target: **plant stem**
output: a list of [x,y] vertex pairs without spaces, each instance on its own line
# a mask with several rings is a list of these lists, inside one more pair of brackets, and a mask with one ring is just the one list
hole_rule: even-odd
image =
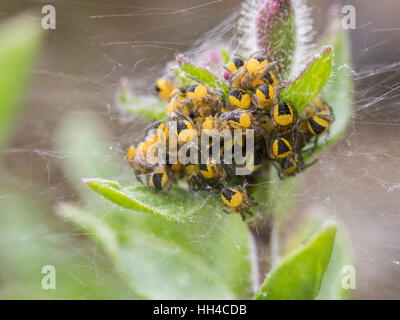
[[263,214],[261,218],[255,221],[248,223],[248,228],[251,238],[253,251],[252,255],[253,279],[253,292],[257,291],[259,287],[263,282],[266,274],[269,270],[271,266],[275,259],[272,255],[276,255],[274,248],[276,249],[276,243],[272,240],[274,225],[273,220],[271,216]]

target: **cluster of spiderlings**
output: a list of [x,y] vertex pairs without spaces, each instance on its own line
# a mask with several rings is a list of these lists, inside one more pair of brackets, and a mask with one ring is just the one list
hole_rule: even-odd
[[[227,97],[220,91],[200,82],[190,87],[179,86],[174,79],[159,79],[156,83],[156,90],[161,98],[168,101],[166,108],[167,122],[160,121],[153,124],[146,130],[145,141],[129,148],[127,157],[139,180],[145,183],[151,188],[158,191],[167,189],[179,179],[184,179],[193,190],[205,189],[220,192],[222,200],[233,212],[240,213],[244,219],[244,213],[250,213],[249,209],[253,203],[252,199],[248,194],[250,188],[257,183],[258,171],[274,165],[282,179],[295,174],[305,169],[302,153],[306,145],[314,141],[315,145],[318,137],[327,132],[333,120],[331,108],[318,97],[299,116],[290,101],[279,101],[278,96],[279,87],[275,75],[270,71],[271,64],[264,57],[256,56],[245,61],[239,58],[232,59],[226,67],[229,77],[229,93]],[[150,164],[146,158],[148,149],[162,142],[168,145],[172,136],[168,124],[171,120],[176,122],[176,144],[178,149],[183,145],[189,143],[202,132],[211,135],[216,131],[221,139],[236,130],[242,130],[244,134],[239,140],[232,138],[230,143],[224,142],[220,149],[221,155],[229,149],[239,148],[245,150],[247,129],[253,129],[254,137],[254,152],[251,163],[251,174],[244,176],[235,175],[235,158],[230,165],[223,162],[215,163],[211,157],[204,163],[183,165],[178,162]],[[167,158],[169,154],[178,150],[166,150]],[[211,150],[212,141],[208,145]]]

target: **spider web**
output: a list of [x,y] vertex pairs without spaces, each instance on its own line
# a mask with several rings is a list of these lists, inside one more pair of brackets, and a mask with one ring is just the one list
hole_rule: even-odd
[[[31,93],[26,99],[24,112],[11,145],[5,152],[4,166],[1,170],[1,179],[20,192],[28,194],[34,191],[37,196],[25,202],[24,206],[36,205],[46,207],[46,237],[68,237],[80,243],[85,243],[78,235],[53,216],[50,207],[61,201],[77,200],[80,194],[68,184],[59,162],[71,155],[59,151],[55,146],[53,138],[63,117],[71,113],[77,118],[91,116],[94,122],[101,121],[112,133],[112,150],[122,158],[128,145],[143,140],[144,129],[150,122],[123,114],[116,109],[114,98],[122,77],[126,77],[134,91],[141,94],[152,94],[154,80],[165,72],[165,65],[181,52],[186,52],[189,57],[200,56],[210,48],[231,46],[240,0],[191,1],[112,1],[78,1],[53,1],[57,11],[57,30],[47,32],[47,44],[41,55],[40,65],[35,69]],[[318,163],[302,174],[302,186],[295,195],[294,214],[306,211],[311,205],[322,204],[328,207],[334,216],[341,219],[349,231],[357,258],[357,288],[354,293],[354,298],[400,298],[400,172],[398,168],[400,157],[399,74],[400,66],[398,45],[400,26],[396,19],[400,9],[398,2],[390,1],[380,6],[373,0],[363,1],[350,1],[357,10],[357,29],[350,32],[352,38],[355,82],[355,107],[353,119],[345,137],[335,146],[319,157]],[[310,1],[318,34],[323,30],[327,9],[333,1]],[[100,265],[112,270],[98,250],[93,250],[81,266],[96,273]],[[10,3],[0,12],[1,16],[10,16],[26,7],[40,8],[43,3],[37,0],[22,2],[18,5]],[[58,254],[62,260],[72,259],[66,248]],[[13,199],[14,194],[5,192],[0,198]],[[22,272],[29,272],[30,266],[23,266]],[[72,281],[83,281],[72,274]],[[392,14],[385,12],[393,5]],[[50,226],[55,226],[57,231],[49,231]],[[105,163],[112,158],[104,157]]]

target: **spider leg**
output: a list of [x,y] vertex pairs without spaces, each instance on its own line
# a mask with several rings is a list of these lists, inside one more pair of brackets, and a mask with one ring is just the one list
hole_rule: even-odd
[[275,161],[272,161],[272,164],[277,171],[278,176],[282,182],[283,179],[284,181],[284,177],[281,173],[280,170]]
[[315,160],[308,164],[303,166],[301,169],[302,170],[304,170],[310,167],[315,164],[318,160],[319,159],[315,159]]

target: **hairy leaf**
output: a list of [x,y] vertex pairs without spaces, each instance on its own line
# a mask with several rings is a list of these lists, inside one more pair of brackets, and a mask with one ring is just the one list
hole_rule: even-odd
[[151,192],[148,187],[144,185],[138,185],[122,188],[117,182],[100,179],[85,179],[84,181],[91,189],[100,194],[107,199],[124,208],[151,213],[172,220],[181,222],[190,218],[198,214],[209,206],[213,206],[214,212],[222,211],[222,203],[215,198],[215,196],[206,192],[198,192],[194,196],[190,191],[179,186],[175,186],[167,192]]
[[299,114],[303,111],[320,92],[328,80],[331,73],[332,67],[333,48],[330,46],[325,46],[318,55],[314,56],[305,69],[294,79],[285,84],[279,94],[279,98],[283,101],[291,102],[294,106]]
[[128,240],[118,242],[111,229],[104,225],[103,221],[86,211],[69,205],[63,205],[58,210],[59,215],[74,223],[81,229],[89,234],[102,245],[109,254],[122,276],[134,292],[139,292],[142,298],[159,299],[230,299],[235,297],[227,282],[215,272],[214,268],[195,252],[191,252],[179,244],[161,239],[145,233],[137,229],[131,231]]
[[41,41],[41,33],[40,22],[30,16],[22,15],[1,24],[0,29],[0,124],[0,149],[2,149],[8,138],[19,108],[17,107],[23,96],[23,90],[25,87]]
[[207,70],[197,66],[191,64],[187,62],[182,58],[179,60],[179,65],[180,69],[185,73],[185,77],[192,77],[208,85],[213,88],[221,90],[227,97],[228,95],[229,89],[227,85],[220,81],[217,77]]
[[305,244],[301,246],[280,262],[268,275],[256,294],[254,299],[265,300],[284,300],[313,299],[317,297],[326,270],[330,260],[335,239],[336,231],[337,227],[335,222],[331,221],[327,221],[317,234]]
[[[331,33],[324,39],[324,44],[332,45],[335,49],[335,53],[333,57],[333,67],[331,77],[322,91],[321,96],[332,108],[335,119],[329,131],[328,139],[324,144],[330,145],[338,141],[345,131],[352,117],[354,88],[351,58],[351,49],[348,34],[341,27],[341,21],[339,16],[333,18],[329,29]],[[322,149],[324,146],[320,144],[319,149]]]

